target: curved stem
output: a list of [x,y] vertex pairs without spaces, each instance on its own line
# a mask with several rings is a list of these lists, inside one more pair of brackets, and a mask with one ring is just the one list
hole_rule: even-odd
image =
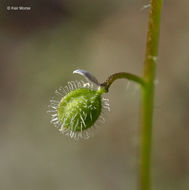
[[163,0],[151,0],[150,7],[149,19],[146,50],[144,69],[144,78],[146,82],[145,88],[143,88],[142,109],[142,115],[141,138],[140,147],[141,151],[140,164],[140,189],[143,190],[150,190],[151,188],[151,159],[152,129],[153,113],[154,91],[155,69],[156,66],[158,51],[159,32],[160,24],[160,20],[162,4]]
[[143,87],[144,87],[146,82],[145,83],[144,79],[136,75],[130,73],[122,72],[118,72],[120,73],[116,73],[109,76],[107,80],[104,83],[100,84],[102,85],[100,86],[104,88],[107,93],[109,89],[113,82],[118,79],[127,79],[135,82],[139,84]]

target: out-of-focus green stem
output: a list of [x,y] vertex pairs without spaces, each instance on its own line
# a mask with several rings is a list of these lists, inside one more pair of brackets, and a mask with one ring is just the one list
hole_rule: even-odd
[[151,157],[152,135],[153,107],[154,95],[154,91],[155,69],[157,60],[158,50],[159,33],[160,25],[160,20],[162,5],[163,0],[151,0],[150,5],[149,19],[146,50],[144,69],[144,77],[140,77],[136,75],[129,73],[122,72],[111,75],[105,82],[100,85],[104,90],[104,92],[108,92],[109,88],[114,81],[118,79],[124,78],[135,82],[139,84],[142,88],[142,102],[141,113],[142,111],[141,127],[140,158],[140,170],[139,174],[140,182],[140,190],[151,190]]
[[151,0],[150,5],[149,19],[146,50],[144,69],[144,79],[146,82],[146,84],[144,88],[142,88],[143,93],[142,102],[142,116],[141,137],[140,148],[141,152],[140,159],[140,190],[150,190],[151,188],[151,157],[152,135],[153,108],[154,94],[154,89],[155,71],[157,59],[158,51],[159,32],[160,26],[160,20],[162,5],[163,0]]

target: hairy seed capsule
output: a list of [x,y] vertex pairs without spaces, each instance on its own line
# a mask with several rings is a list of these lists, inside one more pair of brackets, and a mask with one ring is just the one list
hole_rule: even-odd
[[80,88],[69,93],[64,97],[62,99],[57,109],[58,117],[59,120],[61,124],[63,124],[64,128],[66,128],[74,132],[78,131],[82,131],[87,129],[91,127],[95,122],[98,118],[101,112],[102,107],[101,98],[101,93],[99,93],[99,91],[92,90],[87,88]]
[[81,139],[87,139],[91,136],[93,136],[94,129],[99,126],[105,121],[104,117],[104,113],[106,110],[110,111],[109,103],[109,99],[102,98],[101,94],[105,93],[105,89],[101,87],[97,79],[93,75],[88,72],[84,70],[79,69],[73,72],[74,73],[79,74],[83,76],[87,79],[87,83],[83,81],[70,81],[64,88],[60,87],[55,93],[57,97],[53,97],[50,101],[49,109],[48,111],[51,115],[51,122],[55,127],[59,128],[60,132],[76,140]]

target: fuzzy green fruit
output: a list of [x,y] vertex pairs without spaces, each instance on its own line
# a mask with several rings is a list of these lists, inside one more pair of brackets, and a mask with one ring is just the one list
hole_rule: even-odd
[[62,99],[57,109],[58,117],[59,120],[61,124],[63,124],[64,128],[68,128],[70,130],[74,132],[78,131],[82,131],[87,129],[89,128],[95,123],[99,116],[101,112],[102,108],[101,95],[100,91],[97,91],[86,88],[81,88],[70,92],[64,97]]

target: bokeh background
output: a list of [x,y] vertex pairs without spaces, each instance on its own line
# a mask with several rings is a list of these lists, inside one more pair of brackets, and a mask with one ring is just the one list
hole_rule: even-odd
[[[122,71],[130,72],[141,75],[143,71],[143,63],[147,25],[148,9],[143,9],[144,5],[148,4],[148,0],[81,0],[77,1],[71,0],[61,0],[15,1],[7,0],[0,3],[1,12],[0,17],[0,190],[7,190],[53,190],[116,190],[137,190],[138,175],[139,121],[140,92],[134,84],[129,85],[125,79],[113,84],[109,93],[104,96],[110,99],[111,111],[107,116],[106,123],[98,130],[96,135],[87,141],[75,143],[59,133],[50,123],[48,114],[46,113],[50,98],[54,95],[54,91],[60,87],[66,85],[68,81],[83,79],[79,76],[73,75],[72,71],[79,68],[91,72],[102,82],[112,73]],[[189,59],[189,14],[188,10],[189,0],[165,0],[162,17],[160,46],[157,69],[156,101],[154,111],[155,115],[153,133],[153,159],[152,163],[153,183],[153,190],[185,190],[189,189]],[[31,6],[31,11],[7,11],[6,6]]]

